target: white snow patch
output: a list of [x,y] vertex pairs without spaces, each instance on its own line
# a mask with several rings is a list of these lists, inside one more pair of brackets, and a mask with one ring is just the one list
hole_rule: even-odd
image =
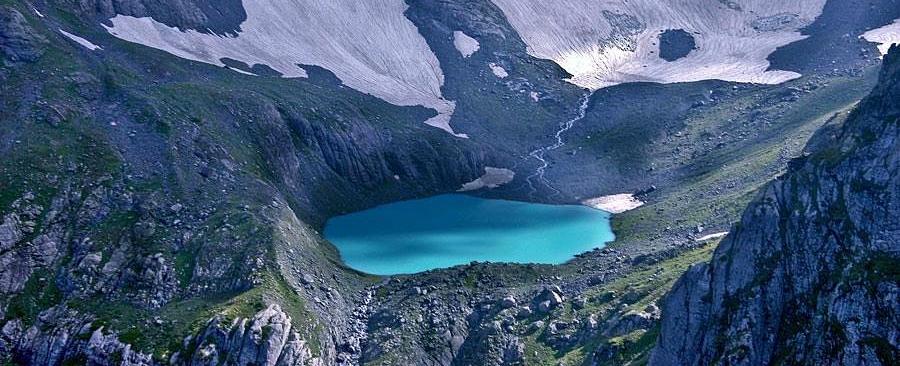
[[44,18],[44,15],[39,11],[35,8],[33,8],[34,13],[39,16],[39,17]]
[[477,51],[480,47],[479,42],[475,39],[467,35],[461,31],[453,31],[454,45],[463,57],[464,58],[468,58]]
[[243,70],[236,68],[230,67],[226,67],[230,70],[243,74],[253,76],[259,76],[255,74],[254,73]]
[[[242,0],[248,19],[240,25],[240,32],[234,36],[201,33],[193,30],[184,32],[151,19],[118,15],[111,19],[112,27],[103,25],[113,35],[124,40],[156,48],[187,59],[223,66],[221,58],[231,58],[251,65],[260,64],[266,65],[288,77],[307,77],[306,73],[298,64],[316,65],[331,71],[347,86],[401,106],[420,105],[437,110],[442,115],[452,113],[453,103],[443,99],[440,91],[444,78],[438,61],[413,23],[402,14],[408,8],[403,0],[358,1],[354,0]],[[449,116],[440,116],[448,122],[431,122],[432,127],[448,125]]]
[[485,173],[480,177],[470,182],[463,184],[461,188],[457,192],[461,192],[477,190],[485,187],[491,189],[496,188],[512,181],[515,175],[513,171],[505,168],[485,167]]
[[488,65],[494,75],[501,79],[504,78],[508,77],[508,74],[506,70],[501,66],[493,62]]
[[727,232],[720,232],[707,235],[697,238],[696,241],[704,241],[721,238],[726,236],[726,235],[730,233],[726,231]]
[[624,193],[622,194],[618,194],[605,196],[589,199],[582,201],[582,204],[597,209],[612,213],[617,214],[632,210],[645,204],[636,198],[631,194]]
[[877,48],[879,49],[881,56],[885,55],[893,44],[900,44],[900,19],[896,19],[893,23],[879,28],[868,31],[860,36],[868,41],[878,44]]
[[[492,0],[503,12],[527,45],[529,55],[552,60],[574,76],[569,81],[582,87],[597,89],[623,83],[640,81],[666,83],[719,79],[726,81],[775,84],[799,77],[797,73],[785,71],[767,71],[769,64],[767,57],[779,47],[806,38],[798,31],[820,15],[826,0],[745,0],[739,2],[739,9],[731,9],[728,5],[707,0],[686,0],[678,1],[644,0],[619,1],[607,0]],[[683,58],[668,63],[659,57],[658,34],[668,29],[682,29],[693,34],[697,48]]]
[[59,28],[59,32],[60,32],[67,37],[84,47],[90,50],[95,50],[102,49],[101,47],[83,38],[65,31]]
[[463,138],[468,138],[468,134],[456,133],[449,124],[453,113],[455,109],[455,101],[448,101],[448,104],[441,109],[437,109],[438,113],[437,115],[425,121],[424,123],[430,126],[443,130],[456,137]]

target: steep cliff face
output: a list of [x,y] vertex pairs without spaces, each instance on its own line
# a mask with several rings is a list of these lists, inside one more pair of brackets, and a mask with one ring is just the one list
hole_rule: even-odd
[[787,174],[765,188],[746,210],[741,221],[717,249],[710,263],[691,268],[671,291],[664,306],[662,329],[658,344],[651,357],[651,365],[700,365],[711,364],[760,365],[764,364],[883,365],[895,364],[900,357],[898,350],[900,310],[900,156],[900,47],[895,46],[885,58],[880,83],[843,125],[826,128],[810,141],[806,156],[793,162]]

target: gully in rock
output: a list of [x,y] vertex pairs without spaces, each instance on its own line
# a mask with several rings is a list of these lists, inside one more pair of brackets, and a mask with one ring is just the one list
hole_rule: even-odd
[[582,96],[577,115],[573,118],[559,124],[559,128],[555,134],[555,142],[550,145],[542,147],[530,152],[528,156],[539,161],[539,165],[534,172],[525,179],[529,187],[529,197],[534,198],[537,191],[537,183],[545,185],[554,192],[547,197],[553,198],[558,196],[562,193],[557,189],[546,179],[545,174],[546,170],[549,166],[549,162],[545,156],[549,152],[560,148],[565,145],[562,135],[574,126],[576,122],[582,120],[586,115],[590,100],[595,91],[591,91]]

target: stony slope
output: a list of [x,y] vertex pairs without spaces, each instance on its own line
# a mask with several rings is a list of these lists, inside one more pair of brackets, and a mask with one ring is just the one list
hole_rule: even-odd
[[745,212],[741,221],[721,243],[710,263],[692,268],[669,293],[663,309],[663,323],[659,342],[650,363],[662,365],[706,364],[755,365],[766,364],[881,365],[897,364],[900,312],[900,278],[897,270],[900,260],[900,120],[900,47],[894,47],[885,59],[878,86],[859,105],[843,125],[820,130],[803,158],[794,161],[785,175],[763,189]]

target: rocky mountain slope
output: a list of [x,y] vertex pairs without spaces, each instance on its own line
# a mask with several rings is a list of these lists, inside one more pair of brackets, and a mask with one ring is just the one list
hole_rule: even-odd
[[[545,364],[613,364],[645,362],[659,331],[659,299],[689,265],[709,259],[716,240],[706,236],[726,230],[758,188],[781,172],[819,126],[844,121],[848,110],[873,87],[879,64],[877,46],[856,36],[900,17],[896,0],[828,1],[819,18],[802,30],[811,44],[828,45],[820,58],[795,58],[797,51],[776,51],[801,78],[778,85],[756,85],[716,81],[670,84],[632,83],[591,93],[564,80],[571,76],[553,61],[536,58],[502,9],[489,0],[407,0],[399,22],[432,52],[444,77],[439,96],[455,102],[452,126],[470,137],[465,140],[422,123],[440,112],[419,106],[400,106],[347,86],[336,71],[304,63],[305,78],[283,78],[270,66],[231,59],[197,62],[119,38],[108,32],[114,17],[150,19],[182,32],[237,39],[255,1],[158,0],[0,0],[0,364],[69,365],[291,365],[422,364],[426,365]],[[614,193],[637,192],[646,205],[613,218],[619,241],[609,248],[587,252],[560,266],[477,263],[408,276],[374,277],[345,267],[337,250],[319,234],[328,217],[387,202],[455,191],[491,168],[509,169],[513,180],[497,188],[469,192],[484,196],[563,203]],[[585,116],[565,134],[565,144],[546,155],[546,182],[531,193],[525,180],[539,163],[527,153],[552,143],[561,123],[581,115]],[[457,32],[476,41],[478,48],[459,48]]]
[[665,365],[706,364],[751,365],[771,364],[890,365],[900,360],[898,323],[900,319],[900,178],[900,70],[900,47],[895,46],[885,58],[879,84],[842,125],[829,125],[815,136],[803,157],[792,162],[789,172],[764,188],[746,210],[740,222],[716,250],[709,264],[694,266],[679,280],[665,301],[659,342],[650,359],[651,364]]

